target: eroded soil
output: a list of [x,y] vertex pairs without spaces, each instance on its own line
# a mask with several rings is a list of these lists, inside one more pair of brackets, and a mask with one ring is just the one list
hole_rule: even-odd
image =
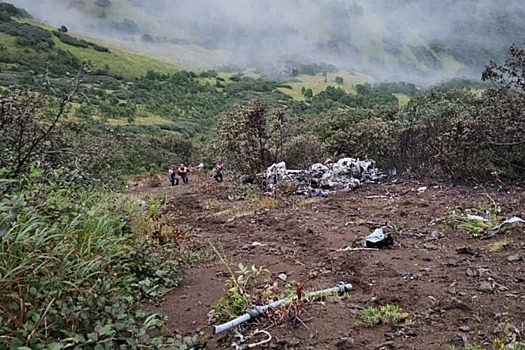
[[[271,325],[262,318],[260,325],[243,327],[241,332],[246,336],[256,328],[266,328],[274,339],[263,348],[280,349],[452,349],[463,349],[466,344],[475,344],[491,350],[494,339],[504,337],[501,328],[506,326],[506,332],[524,342],[525,312],[525,232],[523,226],[507,230],[488,240],[472,238],[464,232],[446,225],[445,218],[453,210],[459,213],[480,205],[500,208],[502,218],[514,215],[525,218],[525,194],[521,188],[494,186],[470,186],[410,181],[400,181],[365,185],[356,191],[333,194],[326,198],[295,198],[282,208],[252,210],[248,202],[225,200],[229,184],[210,184],[212,178],[193,176],[189,185],[139,190],[164,192],[172,197],[176,207],[177,224],[194,228],[223,252],[230,263],[235,266],[240,262],[248,266],[266,267],[270,272],[269,283],[284,284],[277,276],[284,273],[288,280],[300,283],[306,292],[333,287],[340,281],[353,284],[353,289],[346,298],[334,296],[305,305],[301,319],[304,323]],[[200,263],[190,269],[180,286],[166,296],[157,308],[169,317],[168,328],[186,335],[201,331],[210,334],[207,349],[232,349],[231,344],[235,339],[231,331],[214,336],[207,316],[212,306],[223,294],[228,274],[225,265],[215,258]],[[356,325],[355,321],[364,308],[388,303],[399,305],[408,315],[413,324],[409,326],[402,324]],[[393,248],[378,250],[341,250],[345,247],[360,247],[364,237],[381,225],[387,225],[394,240]],[[262,243],[253,247],[252,242]]]

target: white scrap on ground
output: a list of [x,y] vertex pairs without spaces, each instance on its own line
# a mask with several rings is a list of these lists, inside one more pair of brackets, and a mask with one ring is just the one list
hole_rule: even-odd
[[[359,187],[365,182],[376,182],[380,177],[374,161],[369,159],[365,160],[361,160],[352,158],[343,158],[334,163],[332,161],[325,164],[318,163],[311,165],[309,169],[305,170],[288,170],[284,162],[274,164],[267,169],[266,174],[266,191],[273,192],[280,181],[291,183],[295,186],[296,194],[305,194],[326,195],[326,191],[349,190],[353,190]],[[319,189],[323,191],[312,191],[312,189]]]

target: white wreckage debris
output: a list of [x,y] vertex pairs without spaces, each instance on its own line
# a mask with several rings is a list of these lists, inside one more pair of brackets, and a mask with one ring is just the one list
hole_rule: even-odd
[[374,182],[380,179],[380,176],[373,160],[362,160],[351,158],[343,158],[334,163],[330,161],[324,164],[318,163],[311,165],[308,170],[288,170],[284,162],[274,164],[268,168],[266,172],[265,187],[267,192],[273,192],[279,182],[284,182],[289,183],[295,186],[296,194],[303,195],[311,194],[317,196],[326,196],[330,190],[334,191],[343,190],[353,190],[359,187],[365,182]]

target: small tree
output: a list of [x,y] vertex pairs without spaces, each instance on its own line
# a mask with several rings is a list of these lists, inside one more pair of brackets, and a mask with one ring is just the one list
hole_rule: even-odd
[[336,76],[335,81],[335,83],[343,85],[342,84],[344,83],[344,79],[342,77],[338,76]]
[[311,98],[313,97],[313,92],[311,88],[307,88],[309,89],[306,89],[305,94],[304,92],[305,97],[310,99]]
[[282,133],[277,132],[283,128],[284,120],[284,112],[280,111],[271,116],[267,115],[265,107],[259,99],[255,99],[249,108],[243,107],[237,107],[237,111],[225,115],[221,118],[219,126],[219,143],[221,151],[225,156],[229,163],[228,167],[244,174],[254,176],[268,167],[271,163],[275,161],[280,149],[282,149]]

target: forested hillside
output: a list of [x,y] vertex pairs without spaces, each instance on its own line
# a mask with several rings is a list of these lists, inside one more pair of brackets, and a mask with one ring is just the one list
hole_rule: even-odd
[[[301,204],[291,199],[296,188],[280,187],[272,198],[264,195],[262,175],[272,163],[284,161],[290,169],[306,169],[312,164],[342,157],[373,159],[381,170],[396,170],[401,179],[492,184],[523,184],[525,164],[525,51],[518,45],[507,46],[502,60],[499,51],[478,51],[485,43],[473,37],[459,56],[458,46],[431,46],[418,35],[417,46],[394,42],[389,49],[411,55],[406,69],[420,72],[438,71],[441,78],[447,77],[443,56],[454,66],[476,72],[476,79],[452,79],[428,87],[409,81],[376,81],[371,67],[385,68],[381,59],[362,71],[342,69],[329,61],[286,57],[265,69],[247,69],[251,64],[199,70],[123,50],[114,42],[80,34],[64,21],[52,26],[36,20],[34,13],[0,1],[0,292],[0,348],[24,350],[163,348],[173,350],[205,348],[208,335],[200,329],[185,339],[175,330],[165,328],[165,316],[144,309],[145,302],[158,302],[169,290],[178,286],[186,269],[198,263],[213,261],[210,252],[227,265],[214,243],[204,240],[199,228],[184,224],[187,213],[194,223],[213,222],[210,227],[233,228],[237,217],[246,217],[251,230],[271,210],[292,210],[303,219],[312,215],[299,212],[304,203],[322,217],[309,197]],[[209,54],[219,48],[213,32],[215,17],[198,30],[209,38],[159,37],[143,32],[137,21],[112,17],[125,10],[129,17],[141,9],[146,19],[172,2],[129,0],[72,1],[71,6],[85,17],[75,19],[113,28],[115,34],[126,30],[129,41],[140,35],[140,47],[161,43],[178,46],[198,43]],[[368,5],[324,2],[323,13],[346,9],[340,15],[360,21],[373,7],[410,11],[413,1],[396,1],[387,6],[381,1],[370,1]],[[324,52],[336,51],[365,59],[352,37],[333,37],[329,27],[313,41]],[[503,32],[517,30],[522,13],[517,5],[507,27],[499,12],[465,17],[472,29],[490,22]],[[172,164],[194,165],[203,162],[205,172],[192,174],[189,186],[167,187],[166,170]],[[227,181],[216,184],[207,171],[218,161],[224,161]],[[228,317],[246,309],[247,295],[231,300],[226,297],[219,302],[237,302]],[[411,192],[412,202],[404,201],[404,217],[421,193],[403,189],[398,196]],[[48,0],[39,15],[46,16],[58,3]],[[318,234],[301,226],[302,234],[317,239]],[[245,276],[262,270],[240,268]],[[380,218],[397,213],[389,206]],[[464,2],[477,8],[490,2]],[[294,237],[289,246],[299,247]],[[387,44],[379,34],[377,43]],[[338,204],[337,212],[348,213]],[[487,67],[475,71],[481,62]],[[264,40],[255,43],[261,49]]]
[[29,0],[14,0],[13,2],[33,11],[39,19],[57,26],[65,24],[73,30],[103,37],[142,52],[200,69],[215,69],[222,66],[253,67],[267,77],[289,78],[291,70],[299,65],[320,62],[334,65],[338,68],[372,75],[377,80],[409,81],[424,84],[434,83],[455,77],[477,78],[486,63],[492,59],[503,60],[508,46],[522,44],[525,27],[525,9],[522,2],[513,0],[498,1],[449,0],[437,2],[429,0],[417,1],[406,0],[344,1],[326,0],[315,2],[305,0],[283,1],[247,1],[241,4],[232,0],[218,2],[209,0],[199,2],[154,0],[90,0],[74,1],[45,0],[37,2]]

